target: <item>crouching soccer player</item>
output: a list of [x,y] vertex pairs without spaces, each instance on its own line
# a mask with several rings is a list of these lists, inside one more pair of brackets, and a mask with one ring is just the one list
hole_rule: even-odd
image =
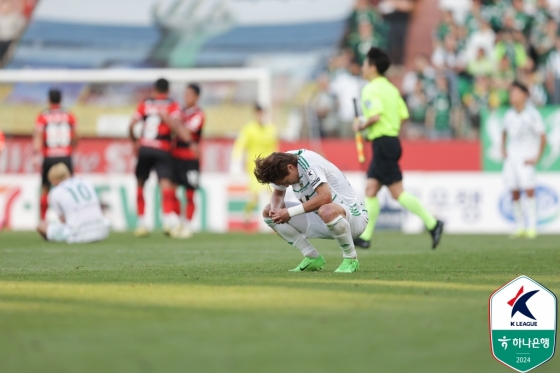
[[109,221],[103,216],[99,200],[92,184],[84,179],[71,176],[70,171],[64,163],[58,163],[50,168],[47,177],[54,188],[49,192],[48,199],[49,206],[53,208],[59,216],[61,223],[49,223],[43,220],[36,229],[48,241],[72,243],[84,243],[104,240],[109,234]]
[[[365,229],[368,221],[367,212],[357,198],[356,193],[341,171],[330,162],[314,152],[306,150],[285,152],[275,152],[265,158],[256,158],[254,175],[261,184],[270,184],[273,189],[270,203],[263,211],[264,220],[278,235],[300,251],[304,257],[303,261],[295,268],[289,271],[295,272],[323,270],[326,261],[306,239],[312,238],[335,239],[343,253],[343,262],[335,272],[350,273],[358,271],[359,265],[353,239],[359,237]],[[284,201],[286,191],[289,185],[301,203]]]

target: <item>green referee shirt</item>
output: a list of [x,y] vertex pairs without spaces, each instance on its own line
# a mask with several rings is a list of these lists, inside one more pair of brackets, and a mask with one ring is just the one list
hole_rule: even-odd
[[383,136],[398,137],[402,121],[409,118],[408,109],[397,88],[384,77],[381,76],[374,79],[365,86],[362,91],[362,112],[366,119],[379,115],[380,119],[374,124],[366,129],[366,135],[368,140],[373,140]]

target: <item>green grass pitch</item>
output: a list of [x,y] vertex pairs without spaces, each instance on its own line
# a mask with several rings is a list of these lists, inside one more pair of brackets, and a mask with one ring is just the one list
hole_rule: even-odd
[[[287,273],[301,260],[299,252],[273,235],[201,234],[188,241],[174,241],[155,234],[146,239],[133,238],[131,234],[114,234],[104,243],[71,246],[43,242],[35,233],[0,233],[0,369],[2,373],[129,372],[499,372],[511,371],[493,359],[490,353],[487,314],[488,297],[497,288],[518,275],[532,276],[560,296],[560,245],[558,236],[542,236],[533,241],[512,241],[503,236],[445,236],[438,251],[429,250],[429,237],[388,233],[376,235],[370,251],[359,251],[362,272],[351,275],[331,273],[341,262],[341,253],[333,241],[314,241],[328,263],[322,273]],[[536,370],[542,373],[560,372],[560,357],[556,357]]]

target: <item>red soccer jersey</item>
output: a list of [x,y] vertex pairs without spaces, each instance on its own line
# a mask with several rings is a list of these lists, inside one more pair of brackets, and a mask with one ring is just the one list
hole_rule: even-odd
[[76,122],[74,116],[70,113],[58,107],[52,107],[43,111],[38,117],[36,123],[36,129],[42,133],[43,141],[42,153],[44,157],[62,157],[71,156],[72,152],[72,141],[75,137]]
[[181,117],[181,106],[175,101],[169,98],[150,98],[140,103],[134,115],[134,119],[143,120],[142,134],[140,140],[140,145],[143,146],[167,151],[171,151],[171,127],[166,123],[162,121],[158,113],[162,111],[166,112],[170,117]]
[[197,154],[192,150],[191,143],[196,143],[197,145],[200,141],[205,119],[204,112],[197,106],[184,110],[182,119],[182,123],[184,127],[190,130],[191,134],[191,142],[185,142],[177,138],[172,154],[173,157],[178,159],[191,160],[198,159]]

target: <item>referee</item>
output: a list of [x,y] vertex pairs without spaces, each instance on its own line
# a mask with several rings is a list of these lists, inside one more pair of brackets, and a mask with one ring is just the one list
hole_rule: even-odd
[[406,120],[409,116],[407,108],[397,88],[387,80],[384,75],[391,63],[387,54],[379,48],[370,48],[362,67],[362,75],[369,83],[362,89],[362,107],[363,117],[354,122],[353,127],[355,132],[364,131],[368,140],[372,141],[373,151],[373,157],[368,170],[365,194],[369,220],[368,226],[360,238],[354,240],[355,246],[368,249],[373,235],[376,221],[380,212],[380,208],[377,194],[383,185],[387,186],[393,198],[397,200],[403,207],[421,218],[432,237],[432,248],[435,249],[441,238],[443,227],[443,222],[439,221],[427,211],[418,198],[403,190],[402,175],[399,163],[402,153],[400,141],[398,137],[402,121]]

